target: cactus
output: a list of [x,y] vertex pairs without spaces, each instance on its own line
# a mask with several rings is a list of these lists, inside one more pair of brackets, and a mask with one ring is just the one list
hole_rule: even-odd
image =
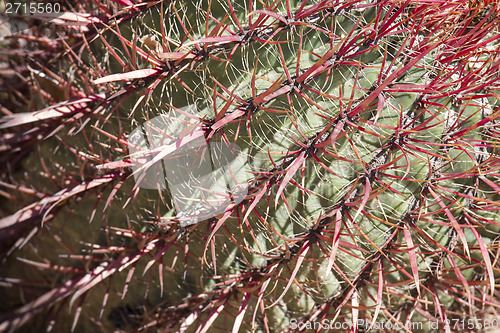
[[311,331],[359,332],[370,331],[432,332],[474,331],[499,326],[493,314],[500,303],[495,283],[498,277],[500,176],[498,144],[500,7],[493,1],[385,1],[333,0],[275,2],[95,0],[75,4],[61,3],[63,14],[46,17],[40,14],[9,16],[3,27],[0,55],[4,64],[2,78],[2,190],[2,292],[5,296],[0,323],[1,330],[108,331],[250,332]]

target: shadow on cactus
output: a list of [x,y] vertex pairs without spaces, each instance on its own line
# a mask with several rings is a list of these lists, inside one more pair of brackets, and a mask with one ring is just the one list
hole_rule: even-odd
[[15,34],[2,24],[0,45],[2,117],[0,121],[2,161],[0,238],[2,254],[0,331],[253,332],[329,331],[342,332],[474,332],[500,326],[495,316],[500,303],[498,288],[500,244],[499,104],[500,80],[500,7],[494,1],[286,1],[275,2],[94,0],[80,3],[59,2],[66,15],[41,24],[31,17],[21,18],[28,28]]

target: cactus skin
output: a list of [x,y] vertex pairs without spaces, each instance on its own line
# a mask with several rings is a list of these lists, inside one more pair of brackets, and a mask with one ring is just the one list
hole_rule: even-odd
[[[3,217],[0,222],[3,258],[2,288],[7,300],[0,316],[0,330],[33,329],[155,331],[315,331],[323,329],[321,323],[337,324],[335,331],[363,332],[369,328],[357,322],[377,322],[372,331],[392,331],[376,325],[390,324],[393,331],[479,331],[500,304],[495,282],[498,277],[500,173],[498,152],[500,7],[493,1],[381,1],[255,2],[111,1],[103,3],[95,0],[65,10],[81,13],[78,26],[67,18],[2,41],[2,60],[9,60],[10,76],[3,79],[2,160],[8,166],[2,173]],[[206,141],[235,143],[248,157],[248,192],[243,201],[228,205],[214,217],[192,224],[179,222],[169,190],[140,189],[132,174],[136,163],[128,136],[136,128],[160,115],[168,116],[189,104],[198,110],[189,119],[200,126],[180,128],[176,144],[182,146],[189,135],[201,130]],[[165,145],[144,152],[144,156],[168,158]]]

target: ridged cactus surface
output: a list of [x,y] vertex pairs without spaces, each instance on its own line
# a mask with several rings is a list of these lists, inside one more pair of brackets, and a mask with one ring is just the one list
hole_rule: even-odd
[[500,196],[499,152],[500,8],[496,1],[357,1],[185,1],[91,0],[77,4],[61,3],[66,14],[53,18],[10,16],[4,25],[0,51],[2,62],[1,156],[2,163],[0,236],[2,247],[2,295],[0,331],[31,329],[88,331],[221,332],[333,331],[338,332],[475,332],[500,325],[494,316],[500,304],[497,282],[499,276]]

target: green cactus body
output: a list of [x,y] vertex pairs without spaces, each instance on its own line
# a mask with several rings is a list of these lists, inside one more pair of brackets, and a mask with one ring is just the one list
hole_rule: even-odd
[[[368,331],[478,331],[487,324],[494,329],[493,308],[500,305],[497,289],[500,181],[498,172],[499,4],[487,1],[343,1],[293,2],[160,1],[146,2],[123,0],[105,4],[94,0],[71,9],[81,13],[78,26],[66,16],[47,24],[50,53],[37,38],[29,41],[28,51],[51,60],[47,64],[11,53],[10,66],[32,97],[20,103],[19,92],[6,99],[6,113],[0,125],[9,168],[4,173],[5,198],[15,198],[17,207],[2,206],[6,216],[0,222],[2,239],[6,241],[4,286],[16,286],[8,294],[17,311],[4,311],[2,330],[41,326],[79,329],[199,332],[214,331]],[[52,283],[48,290],[32,292],[22,307],[14,272],[30,264],[43,270],[36,273]],[[59,318],[67,315],[50,313],[66,300],[77,309],[74,321],[39,322],[43,312]],[[43,32],[32,28],[5,41],[14,44]],[[40,197],[34,201],[25,187],[33,187]],[[69,269],[52,272],[47,265],[59,265]],[[19,103],[25,113],[8,113]],[[31,281],[27,274],[18,281]]]

